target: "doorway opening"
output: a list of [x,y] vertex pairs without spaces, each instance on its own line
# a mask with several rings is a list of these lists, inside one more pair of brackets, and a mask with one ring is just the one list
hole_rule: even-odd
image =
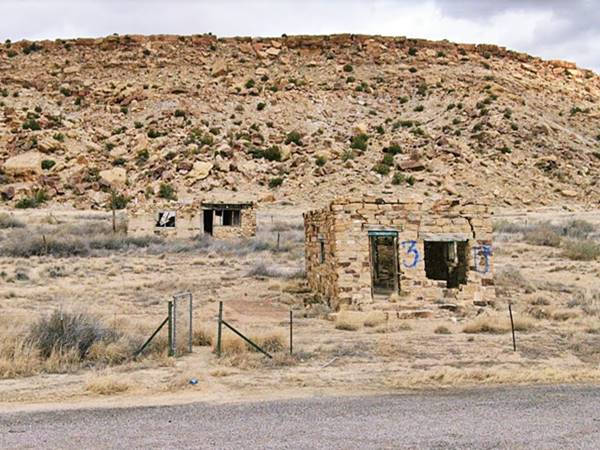
[[462,284],[466,284],[468,263],[467,258],[467,241],[425,241],[424,245],[425,257],[424,257],[426,277],[433,280],[446,281],[446,288],[457,288]]
[[204,233],[212,236],[213,234],[213,210],[204,210],[203,213],[203,227]]
[[375,232],[369,234],[371,261],[372,283],[372,291],[373,295],[388,295],[399,291],[398,248],[396,232]]

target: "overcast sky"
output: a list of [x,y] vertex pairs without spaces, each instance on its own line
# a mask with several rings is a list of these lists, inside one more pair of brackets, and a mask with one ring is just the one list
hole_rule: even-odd
[[600,0],[387,0],[298,0],[13,0],[0,0],[0,39],[24,39],[91,37],[113,34],[199,34],[210,32],[219,36],[273,36],[300,34],[362,33],[450,40],[456,42],[497,44],[549,59],[565,59],[600,73]]

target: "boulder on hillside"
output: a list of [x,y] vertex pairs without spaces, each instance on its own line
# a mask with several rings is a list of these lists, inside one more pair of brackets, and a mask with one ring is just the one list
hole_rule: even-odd
[[11,175],[17,177],[29,177],[42,174],[41,162],[47,157],[38,151],[29,151],[9,158],[5,161],[2,167],[7,175]]
[[111,186],[122,186],[126,184],[127,178],[127,173],[125,169],[120,167],[118,167],[111,169],[102,171],[99,173],[101,181],[106,183]]
[[207,178],[214,166],[212,163],[206,162],[198,162],[200,161],[194,163],[192,169],[189,173],[189,176],[197,180],[201,180]]

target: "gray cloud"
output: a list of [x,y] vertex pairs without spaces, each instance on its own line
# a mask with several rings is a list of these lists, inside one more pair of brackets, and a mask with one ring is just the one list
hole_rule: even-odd
[[323,34],[344,32],[395,35],[478,43],[493,43],[549,59],[564,59],[575,61],[578,65],[600,71],[600,11],[597,0],[504,0],[500,1],[472,0],[431,0],[419,2],[395,0],[331,0],[327,1],[307,0],[219,0],[0,0],[0,38],[21,39],[63,38],[106,35],[114,33],[125,34],[197,34],[211,31],[220,36],[248,35],[275,36],[283,34]]

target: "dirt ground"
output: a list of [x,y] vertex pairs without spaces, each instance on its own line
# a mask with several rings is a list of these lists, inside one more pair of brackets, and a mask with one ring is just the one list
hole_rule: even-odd
[[[323,394],[338,395],[471,385],[600,381],[600,260],[578,261],[566,258],[559,247],[531,244],[515,233],[500,231],[495,235],[494,252],[499,297],[494,307],[480,308],[473,306],[451,311],[430,304],[431,318],[400,319],[392,313],[385,318],[357,312],[351,318],[357,329],[339,329],[339,320],[322,305],[313,305],[313,296],[305,290],[302,279],[291,276],[303,267],[301,213],[291,209],[276,209],[259,212],[259,237],[274,243],[279,229],[283,250],[221,251],[216,247],[196,252],[170,249],[109,251],[83,257],[0,257],[0,323],[4,326],[26,325],[56,310],[86,312],[127,329],[148,334],[165,318],[167,301],[175,292],[190,291],[194,296],[195,325],[214,333],[219,300],[224,302],[225,320],[250,335],[266,332],[280,334],[284,346],[272,361],[254,352],[217,358],[210,346],[195,346],[193,353],[178,358],[150,357],[111,366],[80,367],[60,373],[38,372],[29,376],[0,378],[0,407],[4,410],[38,407],[51,404],[75,405],[90,404],[120,405],[306,397]],[[561,224],[576,218],[588,221],[600,230],[600,212],[578,213],[547,210],[531,212],[500,212],[495,220],[513,224],[529,224],[546,220]],[[39,209],[15,215],[33,231],[39,223],[72,223],[110,220],[105,213],[63,211],[51,213]],[[512,350],[512,337],[507,328],[509,299],[518,324],[516,353]],[[294,358],[286,357],[289,311],[294,315]],[[503,325],[489,333],[475,324]],[[229,330],[223,331],[229,341],[234,338]],[[262,273],[259,268],[269,267],[269,273]],[[188,383],[193,377],[199,381],[194,385]]]

